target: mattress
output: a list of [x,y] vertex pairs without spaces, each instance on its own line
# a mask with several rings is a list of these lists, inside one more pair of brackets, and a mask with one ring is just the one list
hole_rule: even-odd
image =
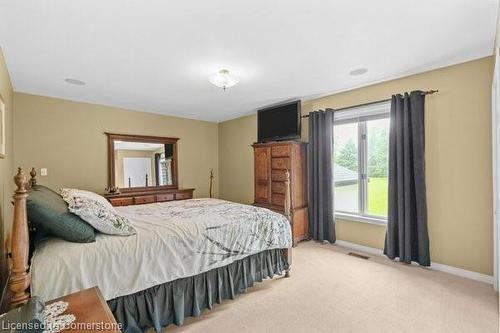
[[49,239],[41,243],[34,252],[31,264],[31,294],[50,300],[76,291],[98,285],[106,300],[130,294],[177,279],[196,275],[218,267],[225,266],[245,257],[267,250],[290,247],[292,243],[291,229],[288,220],[282,215],[263,208],[229,202],[217,199],[194,199],[189,200],[120,207],[116,211],[130,219],[137,232],[136,236],[118,236],[98,234],[94,243],[73,243],[58,239]]

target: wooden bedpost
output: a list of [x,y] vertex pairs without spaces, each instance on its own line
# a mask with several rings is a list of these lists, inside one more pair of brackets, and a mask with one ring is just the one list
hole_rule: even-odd
[[[289,221],[291,226],[292,229],[293,227],[293,219],[291,211],[292,203],[291,193],[290,174],[288,168],[285,173],[285,192],[284,213],[285,215]],[[285,254],[287,258],[289,266],[285,273],[285,277],[290,277],[290,267],[292,259],[291,254],[292,253],[291,248],[287,248],[289,249],[285,249]],[[292,243],[293,241],[293,235],[292,237]]]
[[33,167],[30,172],[30,177],[31,175],[30,182],[30,187],[31,187],[37,184],[36,177],[37,173],[35,168]]
[[210,174],[209,179],[210,179],[209,188],[209,197],[212,198],[212,194],[213,182],[214,177],[213,173],[213,169],[210,170]]
[[12,255],[11,253],[12,269],[9,281],[9,288],[14,294],[10,302],[10,307],[14,308],[27,302],[30,296],[28,289],[30,285],[30,279],[28,262],[29,250],[29,237],[26,206],[26,199],[28,196],[26,187],[27,185],[27,178],[19,167],[18,171],[14,179],[17,188],[14,194],[14,213],[12,229],[11,246]]

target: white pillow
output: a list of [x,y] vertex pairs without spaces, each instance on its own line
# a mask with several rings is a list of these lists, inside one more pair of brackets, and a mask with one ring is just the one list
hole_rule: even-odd
[[132,235],[137,233],[127,218],[118,214],[112,205],[103,197],[93,192],[82,190],[64,188],[60,190],[62,198],[67,202],[69,211],[79,216],[85,221],[102,233],[114,235]]

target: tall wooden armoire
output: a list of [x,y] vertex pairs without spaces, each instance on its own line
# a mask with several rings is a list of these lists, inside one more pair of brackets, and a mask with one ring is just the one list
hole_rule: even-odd
[[302,240],[309,238],[308,221],[308,203],[307,180],[307,143],[295,141],[285,141],[281,142],[263,143],[261,144],[257,143],[252,145],[254,149],[254,183],[255,188],[254,195],[254,205],[267,208],[277,212],[284,213],[285,193],[285,173],[288,168],[290,175],[291,199],[291,211],[293,242],[294,246]]

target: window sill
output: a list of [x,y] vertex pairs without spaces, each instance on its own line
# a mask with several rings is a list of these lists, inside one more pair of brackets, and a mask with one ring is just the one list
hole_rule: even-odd
[[344,213],[336,212],[335,214],[335,218],[350,221],[360,222],[363,223],[379,225],[385,226],[387,223],[387,219],[379,217],[367,216],[359,215]]

